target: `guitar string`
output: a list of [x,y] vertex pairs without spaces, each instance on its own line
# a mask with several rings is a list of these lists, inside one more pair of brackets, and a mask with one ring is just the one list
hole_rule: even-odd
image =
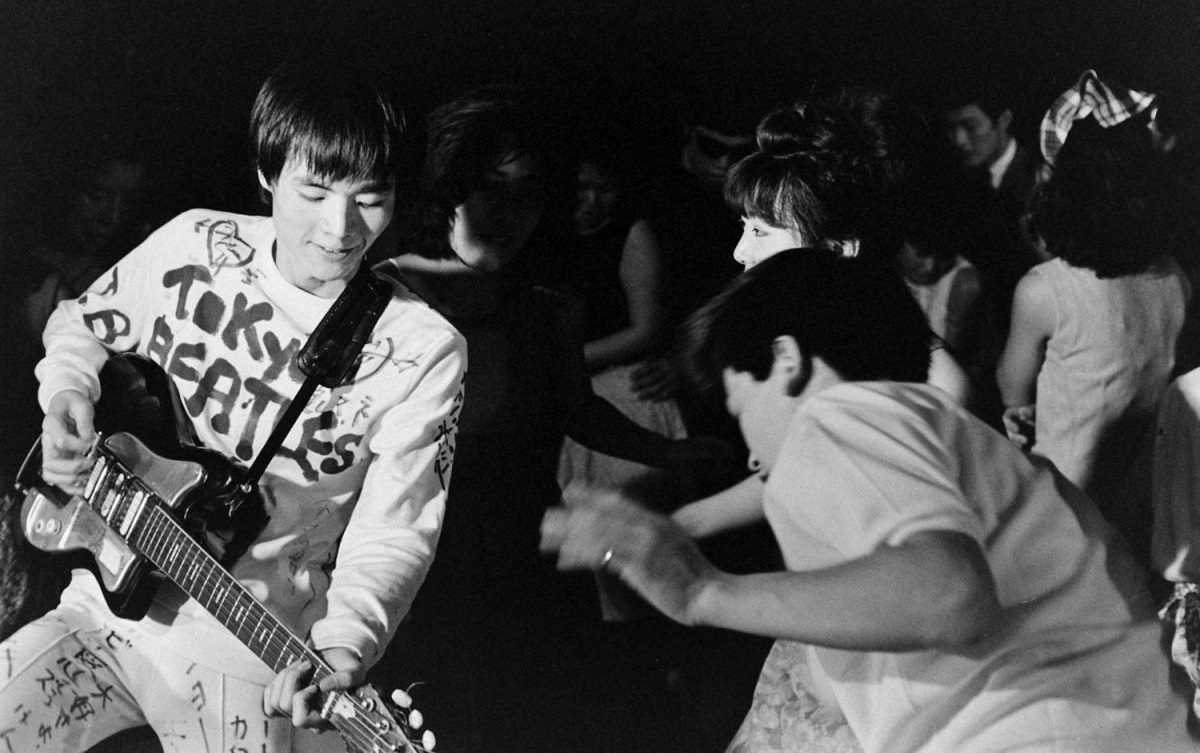
[[[130,537],[145,538],[142,549],[166,564],[161,568],[177,582],[196,581],[197,568],[204,579],[203,589],[211,589],[207,582],[224,574],[235,590],[237,603],[251,616],[255,617],[255,627],[244,641],[253,642],[255,633],[267,617],[278,622],[239,582],[212,561],[211,557],[166,511],[166,505],[116,459],[104,463],[105,479],[111,483],[102,484],[104,494],[88,496],[88,504],[99,512],[97,505],[102,507],[110,492],[116,497],[103,517],[110,523],[117,522],[118,530],[128,514],[135,513],[137,517],[128,529]],[[373,746],[384,742],[383,733],[365,721],[352,717],[340,716],[343,726],[336,725],[349,742]],[[175,543],[189,555],[193,568],[191,575],[180,568],[181,563],[167,557]],[[318,658],[285,627],[282,646],[292,645],[301,649],[288,654],[302,653]],[[272,648],[280,655],[278,629],[270,627],[268,642],[256,641],[265,648]],[[370,713],[364,704],[348,693],[337,691],[331,694],[343,697],[359,712]],[[415,747],[399,722],[393,722],[404,746]],[[139,492],[147,495],[140,510],[131,510],[134,496]],[[325,668],[319,663],[314,663],[314,670]],[[235,635],[241,640],[240,631],[234,630]],[[221,615],[209,609],[219,620]],[[245,628],[245,621],[241,620],[238,625]]]
[[[277,656],[284,653],[279,647],[299,648],[299,651],[289,650],[288,654],[311,654],[308,648],[288,631],[281,637],[276,627],[268,626],[268,641],[254,638],[266,617],[274,618],[244,590],[244,586],[227,576],[238,604],[255,623],[245,640],[251,641],[265,649],[272,648]],[[163,515],[159,508],[160,515],[153,520],[155,532],[159,534],[155,544],[164,560],[170,543],[179,543],[187,549],[200,549],[188,535],[179,530],[175,521]],[[369,722],[351,717],[339,716],[344,726],[339,726],[339,732],[351,738],[349,742],[368,745],[384,742],[383,733],[370,726]],[[204,583],[199,583],[194,575],[190,578],[199,588],[212,590],[207,582],[214,578],[218,579],[224,571],[203,560],[199,561]],[[368,710],[348,693],[334,692],[339,696],[343,696],[365,714]],[[176,579],[184,580],[186,575],[171,563],[172,567],[163,570],[177,570]],[[398,729],[405,743],[411,744],[403,730]],[[247,627],[245,620],[239,620],[240,627]],[[242,637],[240,630],[234,630],[236,636]],[[213,614],[224,622],[221,614]],[[225,615],[232,619],[233,611]]]
[[[245,588],[222,568],[209,561],[210,555],[191,538],[165,510],[165,504],[148,490],[144,490],[149,494],[149,508],[143,508],[143,514],[131,530],[131,534],[139,532],[147,537],[145,549],[157,549],[158,559],[171,563],[162,569],[177,580],[182,580],[188,574],[177,568],[178,563],[166,559],[171,545],[177,543],[196,558],[191,561],[199,566],[205,584],[199,587],[209,589],[209,579],[219,583],[223,574],[232,586],[225,591],[234,590],[236,604],[256,619],[255,628],[245,640],[250,641],[266,616],[277,621]],[[257,641],[264,649],[271,648],[276,656],[293,655],[300,653],[315,659],[315,653],[288,630],[281,638],[277,627],[269,626],[267,642]],[[338,729],[343,735],[358,734],[366,738],[352,741],[358,744],[374,745],[383,742],[384,733],[378,730],[365,720],[341,715],[345,728]],[[354,707],[356,712],[371,713],[363,702],[348,692],[335,691],[330,694],[344,698]],[[402,741],[402,749],[416,746],[409,738],[409,734],[399,721],[393,721]],[[225,617],[233,620],[233,610],[223,615],[214,613],[215,617],[225,623]],[[322,664],[315,664],[314,679],[321,679]],[[119,507],[128,512],[128,494],[122,494],[124,504]],[[135,475],[124,472],[127,478],[137,479]],[[234,635],[242,640],[240,631],[235,629]],[[245,627],[245,620],[239,620],[239,627]],[[299,647],[300,652],[292,651],[292,647]]]

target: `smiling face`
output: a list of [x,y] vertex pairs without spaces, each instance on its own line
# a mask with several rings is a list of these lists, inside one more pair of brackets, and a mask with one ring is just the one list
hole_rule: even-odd
[[367,250],[388,225],[394,211],[394,192],[392,186],[371,180],[333,179],[314,174],[306,164],[289,158],[274,184],[268,185],[260,172],[260,181],[272,196],[272,218],[277,235],[275,255],[277,266],[285,279],[298,287],[321,297],[332,298],[340,294],[346,283],[357,271]]
[[546,201],[542,172],[536,160],[528,155],[508,154],[485,176],[481,186],[469,194],[464,202],[456,207],[449,236],[450,247],[465,265],[479,271],[490,272],[502,268],[527,244],[542,217]]
[[743,230],[741,237],[733,252],[734,259],[748,269],[778,253],[783,251],[808,245],[804,236],[798,229],[775,225],[760,217],[742,217]]

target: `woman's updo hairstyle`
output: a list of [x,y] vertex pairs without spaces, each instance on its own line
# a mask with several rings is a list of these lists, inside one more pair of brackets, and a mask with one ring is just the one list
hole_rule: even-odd
[[757,150],[734,164],[726,178],[724,193],[728,205],[745,216],[762,218],[774,225],[798,230],[810,245],[824,237],[830,218],[820,195],[823,185],[832,178],[821,163],[809,140],[802,105],[774,110],[760,122],[756,130]]
[[760,123],[756,131],[757,151],[733,166],[727,179],[725,193],[727,203],[747,216],[760,216],[773,224],[797,229],[813,245],[872,236],[877,217],[920,150],[929,130],[914,109],[903,106],[885,92],[855,87],[832,97],[799,103],[770,112]]

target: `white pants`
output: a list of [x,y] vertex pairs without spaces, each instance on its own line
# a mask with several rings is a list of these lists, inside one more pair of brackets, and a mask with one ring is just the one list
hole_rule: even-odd
[[319,734],[293,728],[287,719],[266,719],[262,708],[263,686],[233,677],[170,652],[156,639],[81,604],[64,604],[23,628],[0,645],[0,753],[67,753],[85,750],[114,733],[148,723],[159,737],[164,753],[285,753],[296,751],[345,751],[337,732]]

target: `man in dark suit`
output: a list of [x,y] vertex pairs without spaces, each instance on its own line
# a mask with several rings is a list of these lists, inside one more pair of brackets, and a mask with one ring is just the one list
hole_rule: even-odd
[[1031,199],[1042,159],[1036,152],[1021,145],[1011,132],[1014,119],[1013,110],[1003,98],[984,87],[966,87],[943,100],[938,111],[951,164],[947,183],[955,187],[947,195],[952,196],[972,230],[970,248],[963,248],[960,252],[980,269],[990,290],[998,327],[1005,329],[1013,288],[1028,269],[1046,258],[1029,223]]

